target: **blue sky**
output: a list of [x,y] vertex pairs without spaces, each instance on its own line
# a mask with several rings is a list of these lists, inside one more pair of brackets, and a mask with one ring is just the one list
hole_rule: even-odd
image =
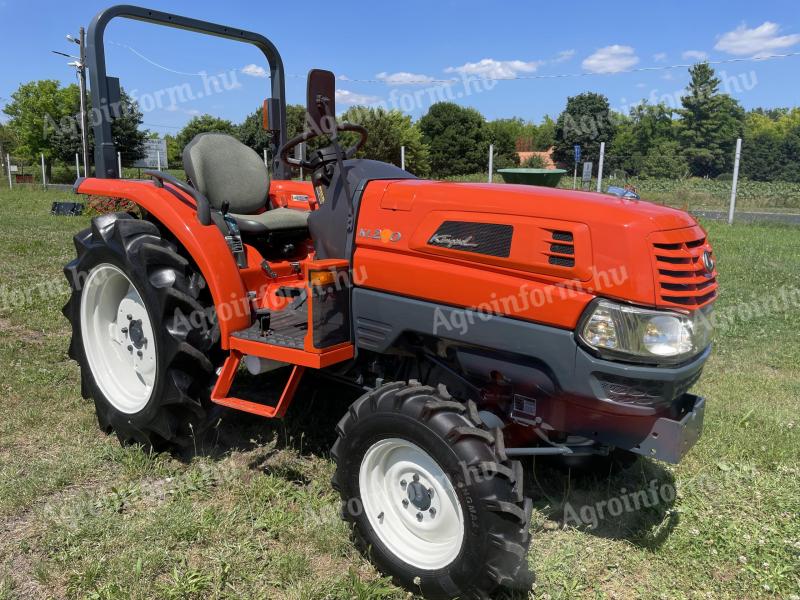
[[[478,109],[489,118],[517,116],[538,121],[546,114],[555,116],[563,109],[567,97],[588,90],[604,93],[615,109],[624,110],[644,98],[676,104],[687,81],[686,68],[638,72],[628,70],[690,63],[702,58],[724,60],[800,52],[800,8],[795,1],[658,2],[502,2],[407,0],[401,3],[357,2],[275,2],[150,0],[149,7],[256,31],[272,39],[283,55],[286,70],[288,102],[303,103],[306,71],[314,67],[331,69],[338,75],[338,110],[355,101],[402,108],[417,118],[441,94]],[[263,56],[250,46],[119,19],[106,30],[108,68],[143,104],[146,128],[163,133],[174,133],[194,114],[209,113],[239,122],[269,94]],[[0,0],[2,68],[0,72],[0,106],[21,82],[53,77],[67,83],[75,81],[74,71],[50,49],[73,52],[78,48],[64,39],[64,34],[75,33],[109,2],[91,0],[74,3],[37,0]],[[726,81],[726,89],[747,108],[797,105],[800,98],[800,55],[783,59],[729,63],[715,67]],[[218,77],[219,86],[209,85],[200,73]],[[521,79],[473,83],[481,77]]]

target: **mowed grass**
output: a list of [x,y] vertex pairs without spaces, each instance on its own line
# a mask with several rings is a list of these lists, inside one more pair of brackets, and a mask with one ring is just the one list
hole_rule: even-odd
[[[410,595],[379,574],[353,547],[346,527],[337,519],[338,501],[328,484],[333,468],[326,451],[333,439],[332,427],[349,398],[329,386],[307,386],[283,422],[221,412],[222,423],[183,456],[148,455],[135,447],[123,448],[97,430],[92,405],[80,398],[78,368],[66,356],[69,328],[60,311],[67,295],[60,269],[74,255],[70,237],[90,219],[50,217],[50,202],[75,199],[67,194],[0,191],[0,387],[4,404],[0,424],[0,598],[406,598]],[[534,498],[533,541],[528,560],[538,576],[531,598],[794,598],[800,592],[800,229],[778,226],[708,224],[721,271],[720,324],[713,355],[695,391],[708,398],[704,436],[677,468],[645,459],[619,474],[576,475],[542,461],[527,464],[527,492]],[[609,499],[652,487],[677,491],[677,498],[665,493],[652,506],[601,519],[593,529],[564,516],[604,506]]]

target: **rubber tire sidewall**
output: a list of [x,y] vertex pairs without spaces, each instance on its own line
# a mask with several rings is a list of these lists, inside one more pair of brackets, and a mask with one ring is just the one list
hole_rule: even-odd
[[[348,459],[339,466],[348,476],[345,482],[347,497],[360,500],[355,508],[356,524],[362,536],[370,541],[372,559],[386,572],[392,573],[409,588],[416,587],[415,578],[419,576],[427,580],[434,580],[445,589],[449,588],[447,581],[452,580],[455,590],[472,587],[475,581],[483,576],[487,559],[486,547],[489,530],[479,508],[482,496],[466,480],[463,464],[454,449],[434,431],[421,422],[401,413],[376,413],[359,420],[357,426],[349,433],[341,453]],[[464,536],[461,549],[456,558],[447,566],[436,570],[422,570],[399,559],[382,542],[362,509],[359,479],[359,473],[364,454],[374,443],[390,437],[403,439],[417,445],[431,456],[448,476],[461,506],[464,526]]]

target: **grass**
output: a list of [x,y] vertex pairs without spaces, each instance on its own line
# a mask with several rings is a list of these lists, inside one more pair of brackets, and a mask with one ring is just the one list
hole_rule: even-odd
[[[4,404],[0,440],[0,598],[408,598],[407,592],[392,585],[354,550],[346,528],[337,518],[337,499],[328,485],[333,467],[325,451],[332,441],[332,425],[346,401],[329,389],[304,391],[286,420],[278,423],[227,413],[218,429],[186,456],[148,455],[134,447],[123,448],[96,429],[92,405],[80,399],[77,367],[65,356],[69,330],[59,311],[67,296],[59,271],[72,255],[71,237],[89,218],[51,218],[48,205],[66,194],[14,190],[0,192],[0,355]],[[800,386],[800,291],[789,304],[780,300],[783,289],[800,290],[800,235],[796,228],[768,225],[727,226],[713,222],[707,225],[718,256],[722,288],[717,310],[722,317],[715,351],[695,391],[708,397],[705,434],[681,465],[675,467],[646,460],[611,478],[569,475],[545,463],[528,464],[527,493],[534,498],[533,539],[529,560],[539,576],[530,598],[796,598],[800,593]],[[611,519],[601,519],[595,529],[564,522],[567,506],[581,509],[651,484],[675,487],[678,497]]]

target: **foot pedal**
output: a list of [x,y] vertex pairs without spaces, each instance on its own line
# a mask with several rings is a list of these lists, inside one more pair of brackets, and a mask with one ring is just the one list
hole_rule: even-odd
[[256,312],[256,318],[259,325],[259,331],[261,336],[265,337],[269,334],[270,330],[271,322],[271,312],[267,309],[258,309]]
[[284,286],[275,291],[275,295],[280,297],[289,298],[296,298],[302,295],[304,288],[292,286]]

